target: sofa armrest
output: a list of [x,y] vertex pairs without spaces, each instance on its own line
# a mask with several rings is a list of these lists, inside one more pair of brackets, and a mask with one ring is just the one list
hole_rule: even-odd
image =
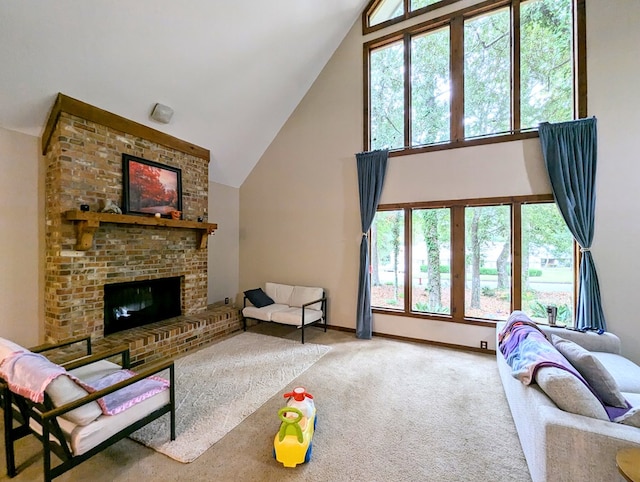
[[126,345],[122,345],[111,350],[89,356],[87,356],[72,360],[68,362],[59,364],[68,371],[102,360],[114,357],[120,354],[122,368],[130,368],[130,356],[129,347]]
[[553,327],[546,325],[539,325],[540,329],[550,338],[550,334],[554,334],[562,338],[575,342],[584,348],[589,351],[614,353],[615,354],[621,354],[621,343],[619,337],[614,334],[609,332],[605,332],[601,334],[591,331],[584,332],[576,331],[559,327]]
[[80,407],[137,382],[143,379],[160,372],[169,369],[170,373],[170,384],[169,388],[171,395],[173,401],[174,385],[174,361],[171,360],[150,365],[137,373],[132,377],[105,388],[89,394],[79,399],[48,411],[42,413],[43,420],[47,420],[55,418]]
[[28,350],[34,353],[43,353],[43,352],[64,347],[69,346],[73,344],[82,342],[86,342],[86,355],[92,355],[91,336],[84,336],[56,343],[44,344],[33,347]]
[[321,311],[325,312],[324,311],[324,303],[325,303],[327,299],[326,296],[322,297],[322,298],[312,301],[302,304],[301,308],[304,310],[304,308],[317,303],[322,302],[322,307]]

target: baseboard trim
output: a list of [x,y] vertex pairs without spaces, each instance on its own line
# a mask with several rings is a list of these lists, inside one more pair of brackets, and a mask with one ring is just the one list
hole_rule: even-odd
[[[464,351],[467,351],[493,355],[497,354],[495,350],[484,349],[455,344],[441,342],[423,339],[402,336],[383,333],[373,332],[373,336],[401,341],[417,343],[422,344],[442,347]],[[353,333],[355,334],[355,329],[328,324],[327,328],[332,330]]]

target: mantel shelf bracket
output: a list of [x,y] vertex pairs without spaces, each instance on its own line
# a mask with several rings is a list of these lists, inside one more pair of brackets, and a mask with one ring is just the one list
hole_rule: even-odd
[[197,234],[197,249],[205,249],[207,245],[208,236],[213,234],[217,228],[217,224],[182,220],[177,220],[162,218],[157,218],[150,216],[142,216],[106,213],[89,212],[74,210],[65,212],[66,220],[74,222],[76,226],[76,244],[75,249],[81,251],[88,251],[93,245],[93,240],[94,234],[99,227],[101,223],[130,224],[137,225],[189,229],[195,230]]

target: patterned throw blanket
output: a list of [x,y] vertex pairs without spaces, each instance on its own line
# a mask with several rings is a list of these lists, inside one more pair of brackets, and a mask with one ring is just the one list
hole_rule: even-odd
[[534,322],[524,313],[520,311],[514,311],[509,318],[504,328],[498,335],[499,348],[512,370],[512,375],[524,384],[528,385],[532,383],[538,369],[547,366],[552,366],[568,371],[578,378],[593,394],[603,406],[609,417],[613,421],[628,411],[632,407],[627,403],[627,408],[619,408],[606,405],[589,384],[561,353],[556,349]]
[[498,336],[499,342],[499,347],[507,362],[512,367],[512,375],[528,386],[535,378],[535,374],[538,369],[545,366],[553,366],[567,371],[573,374],[590,388],[588,384],[584,379],[546,337],[545,335],[527,315],[520,311],[514,311],[509,318],[504,328]]

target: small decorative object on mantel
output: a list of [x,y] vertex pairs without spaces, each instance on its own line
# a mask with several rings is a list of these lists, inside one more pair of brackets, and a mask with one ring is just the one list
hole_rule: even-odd
[[175,220],[180,220],[181,218],[181,211],[176,210],[172,210],[170,213],[172,219]]
[[81,204],[80,206],[80,210],[84,212],[88,212],[90,209],[89,205],[87,204]]
[[104,213],[109,213],[122,214],[122,210],[111,200],[107,199],[108,200],[103,201],[103,207],[100,211]]

